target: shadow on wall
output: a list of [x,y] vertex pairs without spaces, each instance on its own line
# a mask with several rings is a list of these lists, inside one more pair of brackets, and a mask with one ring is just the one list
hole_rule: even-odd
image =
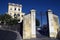
[[57,39],[60,40],[60,30],[57,35]]

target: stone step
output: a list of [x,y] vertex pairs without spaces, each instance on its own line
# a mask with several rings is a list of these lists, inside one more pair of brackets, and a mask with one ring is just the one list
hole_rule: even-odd
[[57,39],[46,38],[35,38],[33,39],[24,39],[27,40],[59,40]]

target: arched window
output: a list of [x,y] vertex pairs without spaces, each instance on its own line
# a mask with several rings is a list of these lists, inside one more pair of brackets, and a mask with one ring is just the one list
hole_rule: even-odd
[[17,8],[13,9],[16,10],[16,9]]
[[15,12],[14,17],[16,17],[16,13]]
[[12,8],[9,9],[12,10]]
[[16,14],[19,16],[20,16],[20,14]]
[[20,9],[17,10],[20,11]]

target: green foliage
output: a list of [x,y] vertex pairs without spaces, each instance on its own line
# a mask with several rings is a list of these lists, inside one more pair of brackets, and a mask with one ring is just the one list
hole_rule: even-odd
[[[14,25],[18,23],[18,21],[15,17],[15,19],[10,16],[11,15],[5,14],[4,15],[0,15],[0,20],[4,25],[4,23],[8,25]],[[40,24],[39,20],[37,18],[36,20],[36,26],[39,26]]]
[[1,23],[3,23],[4,25],[4,23],[8,25],[14,25],[18,23],[17,19],[12,18],[10,15],[6,14],[2,15],[0,15],[0,19]]
[[19,22],[15,19],[13,19],[9,21],[6,23],[9,25],[15,25]]

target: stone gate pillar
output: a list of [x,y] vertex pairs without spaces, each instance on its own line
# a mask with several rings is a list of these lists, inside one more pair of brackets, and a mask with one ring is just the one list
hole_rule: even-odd
[[36,13],[34,9],[32,9],[30,14],[24,16],[23,19],[23,39],[27,39],[36,38],[36,24],[35,21],[36,23],[35,19],[36,21],[35,17],[35,13]]
[[31,12],[31,38],[36,38],[36,20],[35,22],[36,18],[35,19],[36,15],[35,17],[36,14],[36,10],[32,9]]

